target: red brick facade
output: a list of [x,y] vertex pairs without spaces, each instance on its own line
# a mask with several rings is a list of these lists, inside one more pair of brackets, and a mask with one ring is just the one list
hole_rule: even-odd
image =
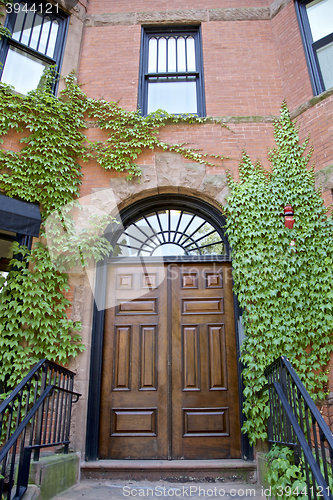
[[[254,162],[259,158],[265,167],[269,168],[267,152],[274,144],[272,120],[277,115],[284,99],[300,127],[300,139],[304,140],[309,134],[314,148],[313,160],[325,205],[332,203],[333,176],[327,168],[333,165],[333,93],[331,89],[314,98],[293,0],[139,0],[133,1],[89,0],[79,3],[80,16],[72,11],[71,26],[80,21],[83,27],[81,40],[76,50],[78,57],[77,71],[79,83],[88,96],[118,102],[126,110],[136,110],[138,102],[141,32],[142,26],[201,25],[206,111],[211,120],[203,124],[168,124],[160,133],[160,139],[172,143],[185,143],[204,152],[229,157],[215,167],[203,167],[200,175],[190,183],[183,174],[188,161],[178,155],[148,150],[139,155],[138,164],[143,168],[143,179],[141,184],[125,181],[126,174],[104,170],[92,161],[82,165],[83,178],[81,189],[81,196],[90,195],[96,190],[110,187],[114,189],[120,208],[127,207],[135,200],[161,193],[192,194],[207,201],[213,205],[226,203],[225,176],[227,168],[237,177],[238,164],[244,148]],[[78,391],[83,394],[76,416],[76,428],[74,439],[76,449],[84,451],[84,440],[91,340],[93,301],[90,288],[82,277],[73,276],[67,297],[73,301],[72,318],[83,323],[83,340],[88,350],[73,361],[78,371]],[[15,150],[20,147],[18,134],[10,133],[5,139],[4,147]],[[107,136],[95,127],[87,131],[89,139],[98,140]],[[167,154],[166,165],[173,165],[173,172],[162,172],[157,160]],[[65,53],[63,67],[71,69]]]

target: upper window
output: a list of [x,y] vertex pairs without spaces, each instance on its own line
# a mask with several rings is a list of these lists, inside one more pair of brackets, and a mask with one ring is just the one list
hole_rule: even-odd
[[200,27],[178,29],[174,28],[166,29],[143,29],[142,36],[141,59],[141,73],[139,95],[139,104],[141,111],[145,115],[160,109],[172,114],[193,114],[205,117],[204,85]]
[[314,93],[318,94],[333,86],[333,0],[300,0],[296,5],[304,44]]
[[40,84],[44,69],[55,65],[59,71],[62,57],[67,26],[66,16],[61,15],[58,5],[54,6],[50,3],[26,0],[7,5],[7,12],[6,27],[12,32],[12,38],[3,38],[0,54],[0,62],[3,66],[2,68],[1,81],[14,86],[17,92],[24,94],[37,88]]

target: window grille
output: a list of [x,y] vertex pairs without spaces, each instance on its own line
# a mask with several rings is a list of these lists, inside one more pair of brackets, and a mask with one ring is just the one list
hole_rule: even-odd
[[161,108],[171,114],[192,114],[205,116],[203,80],[202,53],[199,28],[182,31],[173,29],[161,31],[143,29],[140,90],[140,106],[143,114],[148,114]]
[[141,257],[178,256],[221,255],[225,254],[225,247],[221,228],[216,227],[202,217],[186,210],[180,210],[167,209],[150,212],[139,217],[136,221],[130,224],[118,238],[114,250],[113,257]]
[[329,88],[333,87],[333,0],[300,0],[295,4],[299,22],[312,85],[314,94],[318,94]]
[[1,80],[5,83],[13,85],[16,91],[25,94],[31,90],[36,89],[41,83],[44,70],[55,65],[59,71],[63,51],[67,24],[65,16],[59,15],[59,8],[49,3],[35,2],[28,0],[12,3],[6,21],[6,26],[12,33],[12,37],[3,39],[1,50],[0,59],[3,65]]

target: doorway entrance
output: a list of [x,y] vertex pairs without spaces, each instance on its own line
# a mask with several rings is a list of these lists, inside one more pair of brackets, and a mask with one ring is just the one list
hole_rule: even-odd
[[99,456],[105,459],[208,459],[241,458],[238,385],[231,270],[231,264],[227,262],[195,262],[159,264],[152,262],[144,266],[133,264],[125,265],[109,263],[106,292],[114,299],[114,306],[106,310],[104,326],[104,345],[103,350]]
[[[239,375],[238,348],[239,312],[232,291],[230,248],[224,230],[225,220],[217,208],[203,201],[184,195],[161,194],[134,203],[122,211],[119,223],[110,226],[106,233],[113,248],[113,253],[96,267],[96,302],[94,311],[87,420],[86,460],[107,459],[203,459],[252,457],[246,436],[241,436],[240,430],[242,419],[239,409],[242,403],[242,390]],[[234,319],[235,315],[237,331],[236,336]]]

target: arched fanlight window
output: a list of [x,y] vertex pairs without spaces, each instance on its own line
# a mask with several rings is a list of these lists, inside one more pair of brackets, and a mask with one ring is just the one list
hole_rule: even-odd
[[199,214],[186,209],[167,208],[163,209],[149,210],[130,223],[117,239],[114,248],[113,257],[140,257],[193,256],[222,255],[226,253],[225,244],[221,227],[206,219],[203,214]]

